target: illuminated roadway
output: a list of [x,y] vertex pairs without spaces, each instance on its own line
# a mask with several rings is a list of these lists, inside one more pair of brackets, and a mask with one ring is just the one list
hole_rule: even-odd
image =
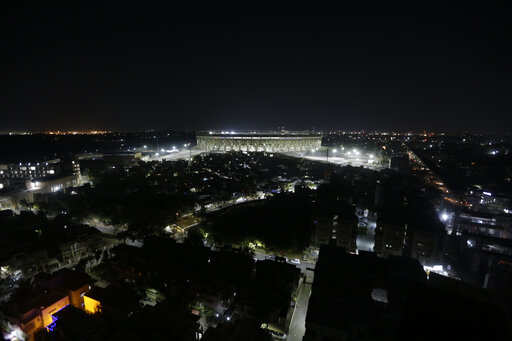
[[381,170],[388,167],[382,166],[379,162],[375,161],[369,163],[368,161],[372,159],[361,157],[351,157],[329,156],[328,161],[326,155],[305,155],[302,153],[282,153],[288,156],[296,157],[305,159],[313,161],[328,163],[344,166],[362,167],[374,170]]
[[287,339],[289,341],[301,341],[305,333],[305,320],[306,318],[309,299],[311,292],[311,285],[309,282],[302,284],[297,297],[295,309],[291,321]]
[[[310,294],[311,294],[311,284],[313,281],[313,272],[308,270],[315,267],[315,263],[311,262],[301,261],[301,264],[295,264],[295,266],[301,270],[301,273],[306,274],[306,280],[301,285],[298,291],[295,308],[290,322],[287,340],[290,341],[301,341],[305,333],[305,322]],[[257,260],[265,260],[271,255],[257,250],[254,255]]]

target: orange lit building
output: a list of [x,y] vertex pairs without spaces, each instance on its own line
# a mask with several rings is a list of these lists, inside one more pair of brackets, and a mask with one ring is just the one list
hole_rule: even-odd
[[100,301],[97,300],[86,295],[84,295],[84,310],[88,313],[90,314],[94,314],[101,311],[101,305]]
[[91,289],[91,279],[86,274],[64,269],[38,281],[39,285],[28,292],[19,292],[7,306],[5,312],[11,322],[19,326],[22,331],[27,334],[28,341],[34,340],[37,332],[52,325],[55,321],[53,315],[64,308],[70,305],[80,309],[84,309],[84,294]]
[[92,290],[86,293],[83,297],[84,304],[83,309],[86,313],[93,314],[100,313],[110,315],[114,317],[119,317],[128,316],[137,310],[139,300],[133,292],[123,287],[115,286],[111,286],[104,288],[96,287]]

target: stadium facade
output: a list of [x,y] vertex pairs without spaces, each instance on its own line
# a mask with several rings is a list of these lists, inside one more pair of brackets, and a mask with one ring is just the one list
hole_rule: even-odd
[[301,152],[319,149],[321,145],[322,136],[318,134],[312,134],[300,132],[248,132],[244,133],[224,132],[207,132],[197,134],[197,147],[202,150],[209,152],[242,151],[254,152],[258,151],[273,152]]

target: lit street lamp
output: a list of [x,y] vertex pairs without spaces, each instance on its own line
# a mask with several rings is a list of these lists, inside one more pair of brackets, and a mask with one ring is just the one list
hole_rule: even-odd
[[441,214],[441,220],[445,222],[449,219],[449,215],[445,212]]

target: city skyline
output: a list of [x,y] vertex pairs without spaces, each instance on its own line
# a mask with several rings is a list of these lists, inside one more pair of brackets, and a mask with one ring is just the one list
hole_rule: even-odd
[[[445,5],[432,15],[415,4],[415,15],[359,15],[345,7],[342,15],[313,16],[290,15],[295,7],[287,6],[287,16],[280,16],[274,3],[270,10],[258,3],[243,12],[234,7],[209,10],[197,2],[189,13],[177,3],[125,3],[74,3],[66,6],[11,4],[5,9],[1,58],[0,155],[0,339],[12,341],[70,340],[75,341],[113,340],[242,341],[411,340],[433,338],[440,340],[512,340],[512,128],[510,19],[500,7],[491,15],[464,15],[460,7],[452,14]],[[264,7],[268,15],[249,15]]]

